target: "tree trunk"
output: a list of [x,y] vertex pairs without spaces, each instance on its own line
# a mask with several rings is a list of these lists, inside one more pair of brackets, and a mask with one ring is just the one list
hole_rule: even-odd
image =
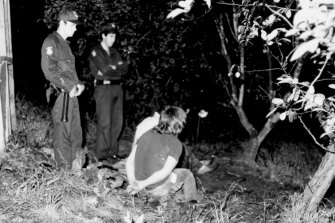
[[304,202],[306,205],[306,214],[316,211],[318,206],[329,188],[335,176],[335,154],[333,153],[328,152],[323,158],[321,163],[313,177],[307,185],[304,190],[303,196]]
[[255,164],[256,157],[260,146],[266,137],[271,131],[279,120],[280,113],[275,113],[267,119],[267,121],[260,132],[257,134],[253,134],[250,138],[248,143],[247,143],[242,156],[241,160],[251,166],[254,166]]
[[14,90],[14,80],[13,73],[12,52],[11,29],[10,4],[9,0],[0,0],[0,154],[5,151],[6,142],[8,138],[11,133],[16,127],[15,97]]
[[[234,82],[234,74],[231,73],[232,61],[227,48],[226,36],[227,36],[225,32],[223,14],[221,14],[218,18],[214,20],[216,25],[217,30],[220,38],[221,44],[220,51],[224,58],[226,62],[228,70],[230,83],[230,90],[231,91],[227,90],[231,97],[230,103],[234,108],[239,118],[240,122],[243,127],[248,133],[250,138],[248,142],[244,148],[243,154],[240,160],[247,164],[251,166],[255,166],[257,164],[255,162],[258,151],[260,145],[268,134],[272,130],[279,119],[279,114],[274,114],[268,118],[264,126],[259,133],[255,128],[249,121],[245,112],[243,108],[244,97],[245,93],[245,87],[244,83],[245,77],[245,46],[244,42],[246,36],[244,34],[239,43],[239,57],[240,61],[239,66],[241,85],[240,83],[239,89]],[[233,30],[232,34],[237,38],[238,34],[238,22],[239,14],[234,8],[234,14],[233,25],[231,30]],[[272,75],[271,71],[272,65],[270,55],[268,55],[269,67],[269,91],[270,101],[273,97],[272,84]],[[271,102],[270,109],[273,109],[273,104]],[[231,27],[229,23],[227,24]]]

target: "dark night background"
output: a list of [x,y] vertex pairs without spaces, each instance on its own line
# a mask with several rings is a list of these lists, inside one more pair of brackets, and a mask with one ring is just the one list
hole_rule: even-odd
[[[42,43],[45,37],[51,32],[40,18],[43,18],[44,0],[37,0],[33,2],[16,0],[10,2],[11,12],[12,40],[14,67],[15,90],[17,95],[26,99],[39,106],[43,107],[47,105],[45,97],[45,79],[40,66],[40,52]],[[199,103],[196,108],[202,108],[199,104],[203,103],[205,109],[210,111],[208,119],[202,128],[205,129],[203,139],[207,136],[211,138],[215,138],[223,136],[222,140],[229,140],[237,135],[239,137],[247,137],[246,133],[240,125],[233,109],[222,109],[217,102],[217,95],[221,93],[214,86],[210,85],[203,89],[204,95],[200,96],[201,94],[190,100]],[[309,137],[301,127],[300,123],[296,122],[293,124],[286,121],[278,125],[269,137],[278,138],[308,139]],[[267,111],[264,112],[258,103],[256,107],[254,101],[246,102],[246,112],[251,115],[250,120],[257,126],[261,127],[264,123],[264,117]],[[197,110],[191,114],[193,120],[189,125],[190,131],[195,131],[197,123]],[[86,105],[82,103],[81,110],[91,110],[87,107],[93,105]],[[210,84],[208,80],[200,79],[199,86],[206,82]],[[220,58],[213,56],[214,59],[220,60]],[[134,121],[138,122],[143,116]],[[263,116],[256,115],[261,113]]]
[[11,14],[12,36],[13,59],[14,67],[15,88],[16,94],[19,94],[29,100],[40,105],[46,104],[44,83],[45,81],[40,64],[41,53],[40,52],[42,43],[44,39],[49,32],[45,24],[41,20],[43,13],[44,1],[40,0],[33,1],[35,2],[14,0],[16,1],[10,1]]

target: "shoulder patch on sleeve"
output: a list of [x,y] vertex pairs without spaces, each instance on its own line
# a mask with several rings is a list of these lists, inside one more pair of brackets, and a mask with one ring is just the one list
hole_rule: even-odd
[[94,49],[92,52],[92,56],[95,57],[96,55],[96,51]]
[[53,55],[53,47],[52,46],[48,46],[47,48],[46,46],[46,55],[51,56]]

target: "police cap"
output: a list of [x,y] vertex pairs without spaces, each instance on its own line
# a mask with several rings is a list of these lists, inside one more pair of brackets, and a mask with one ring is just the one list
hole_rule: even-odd
[[58,21],[62,21],[61,20],[65,21],[69,21],[76,24],[80,24],[79,17],[77,13],[75,11],[67,9],[65,9],[61,11],[58,17]]

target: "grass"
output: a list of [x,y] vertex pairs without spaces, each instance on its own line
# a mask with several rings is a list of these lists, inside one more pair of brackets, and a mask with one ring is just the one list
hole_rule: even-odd
[[[51,147],[51,141],[52,127],[50,113],[35,107],[23,99],[17,99],[18,128],[8,141],[5,153],[0,153],[0,222],[39,222],[43,223],[64,222],[93,222],[132,222],[144,216],[144,222],[160,222],[229,223],[258,222],[302,222],[302,200],[301,195],[297,193],[293,194],[278,195],[276,198],[259,200],[255,199],[238,182],[231,182],[230,186],[224,191],[220,190],[210,194],[206,192],[200,185],[199,191],[203,198],[202,202],[182,208],[173,204],[153,206],[147,202],[145,197],[138,196],[132,197],[125,191],[126,181],[120,186],[116,188],[112,187],[115,173],[103,168],[84,169],[81,173],[69,171],[56,171],[53,158],[44,152],[43,147]],[[261,149],[258,162],[263,168],[262,176],[283,184],[290,184],[302,188],[319,163],[321,156],[312,150],[305,150],[308,145],[289,142],[277,142],[272,144],[267,144]],[[308,217],[306,222],[330,222],[334,220],[335,209],[328,206],[321,206],[318,212]],[[94,117],[86,116],[86,137],[88,143],[94,143],[95,131]],[[213,144],[208,145],[202,141],[199,151],[220,150],[228,145]],[[93,179],[88,177],[88,172],[93,176],[95,174],[103,177]],[[132,138],[128,128],[127,133],[128,141]]]
[[[146,222],[170,222],[170,219],[177,216],[181,216],[177,207],[172,205],[160,206],[156,208],[152,208],[146,201],[145,197],[132,197],[123,188],[112,189],[104,196],[97,192],[95,184],[90,183],[84,178],[71,171],[58,171],[54,169],[51,161],[47,157],[43,160],[33,159],[34,155],[38,156],[35,150],[23,149],[15,149],[1,155],[0,164],[0,176],[2,180],[0,187],[0,219],[4,222],[123,222],[128,213],[131,213],[131,218],[136,219],[144,214]],[[239,222],[236,211],[239,204],[241,202],[237,196],[233,195],[238,186],[235,183],[229,190],[223,193],[224,197],[221,197],[221,193],[210,196],[203,194],[204,199],[203,203],[188,207],[183,216],[185,222]],[[109,181],[106,178],[104,182]],[[217,221],[215,219],[221,219]]]
[[282,184],[289,185],[296,187],[303,188],[313,175],[318,167],[322,159],[322,155],[316,147],[307,142],[287,142],[283,141],[281,142],[273,143],[264,147],[260,149],[258,158],[258,162],[263,168],[263,174],[267,177],[274,181],[278,182]]
[[303,203],[302,201],[303,199],[301,194],[294,193],[294,194],[289,197],[289,202],[283,206],[283,210],[280,217],[280,222],[283,223],[296,223],[305,222],[309,223],[320,222],[320,223],[333,222],[335,221],[335,208],[328,208],[320,207],[318,211],[314,213],[312,213],[307,216],[302,214],[302,210],[305,208]]

